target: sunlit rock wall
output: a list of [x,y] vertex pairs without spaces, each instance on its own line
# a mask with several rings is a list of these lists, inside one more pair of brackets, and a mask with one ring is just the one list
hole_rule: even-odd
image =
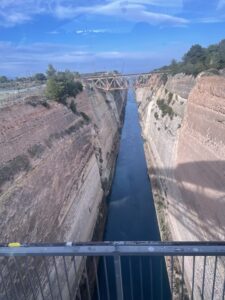
[[[224,240],[225,236],[225,142],[225,78],[221,76],[200,75],[196,78],[179,74],[175,76],[168,75],[154,74],[150,79],[147,87],[141,87],[135,90],[139,108],[139,112],[143,135],[145,142],[145,152],[150,172],[154,172],[159,180],[164,197],[165,218],[170,232],[170,238],[181,241],[216,240]],[[205,293],[206,300],[210,296],[212,289],[212,276],[214,265],[214,259],[208,260]],[[197,260],[195,299],[201,299],[202,265],[203,261]],[[216,285],[216,299],[221,299],[223,271],[223,262],[219,261]],[[190,290],[190,285],[192,273],[192,262],[188,259],[185,265],[187,281]]]
[[[96,223],[104,223],[105,216],[100,212],[104,197],[109,191],[118,149],[126,99],[126,91],[105,92],[92,89],[87,89],[75,98],[76,109],[75,113],[67,107],[53,101],[49,102],[49,106],[41,103],[41,99],[32,100],[5,108],[0,111],[0,222],[1,242],[18,242],[22,243],[39,242],[53,243],[67,241],[88,241],[92,240]],[[96,233],[94,238],[100,238],[103,231],[104,224],[101,225]],[[46,276],[42,276],[43,286],[47,287]],[[65,291],[64,300],[68,297]],[[46,287],[47,299],[49,295]],[[59,294],[55,294],[56,300]]]

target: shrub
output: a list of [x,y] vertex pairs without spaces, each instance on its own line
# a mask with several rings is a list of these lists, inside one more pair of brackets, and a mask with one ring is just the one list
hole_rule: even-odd
[[45,100],[43,101],[41,101],[41,105],[48,109],[50,109],[50,104]]
[[52,77],[50,77],[47,82],[46,91],[46,97],[54,100],[59,101],[60,99],[63,95],[63,87],[61,83],[59,82],[57,82],[56,78]]
[[68,83],[68,88],[67,93],[68,95],[76,97],[79,93],[83,91],[83,84],[82,86],[81,82],[77,81],[76,82],[72,81]]
[[165,85],[168,79],[168,78],[167,74],[163,74],[161,78],[161,80],[163,84],[164,85]]
[[69,96],[75,97],[83,90],[83,86],[81,82],[77,81],[74,81],[74,74],[68,71],[63,72],[51,73],[51,76],[48,76],[46,91],[46,94],[47,98],[55,100],[64,104],[66,104],[66,102],[65,98]]
[[165,100],[163,99],[158,99],[157,102],[157,104],[162,113],[162,117],[166,116],[168,114],[171,120],[173,119],[174,113],[173,109],[166,103],[165,104]]
[[25,155],[21,155],[14,158],[14,159],[6,163],[4,166],[0,167],[0,186],[1,186],[6,182],[11,180],[14,179],[15,175],[23,171],[27,171],[30,169],[30,165],[29,158]]
[[38,107],[36,106],[41,105],[48,109],[50,108],[50,107],[49,103],[45,100],[40,100],[38,96],[31,96],[26,98],[26,102],[24,102],[28,105],[31,105],[33,107]]
[[154,116],[157,121],[159,116],[157,112],[156,113],[155,111]]
[[0,83],[5,83],[9,81],[9,79],[5,76],[0,76]]
[[90,122],[90,117],[88,115],[83,112],[80,113],[82,117],[83,117],[86,122]]
[[34,75],[34,79],[37,81],[45,81],[47,79],[45,75],[42,73],[38,73]]
[[38,102],[40,98],[39,96],[35,95],[30,95],[32,96],[28,96],[24,99],[27,101],[33,101]]
[[70,108],[75,115],[77,112],[76,105],[73,99],[70,104]]
[[50,64],[48,66],[48,70],[46,72],[48,79],[51,77],[53,77],[56,73],[56,69],[52,66],[54,65]]
[[33,145],[30,149],[29,147],[28,152],[31,158],[38,157],[36,158],[40,158],[43,153],[45,149],[46,148],[42,145],[40,144],[37,144]]
[[58,140],[68,135],[70,135],[72,134],[81,128],[84,124],[84,120],[79,120],[76,124],[72,125],[68,128],[62,131],[51,134],[47,140],[45,140],[45,144],[50,148],[51,148],[54,141],[57,140]]
[[168,103],[170,104],[172,100],[173,96],[173,93],[169,92],[168,99]]

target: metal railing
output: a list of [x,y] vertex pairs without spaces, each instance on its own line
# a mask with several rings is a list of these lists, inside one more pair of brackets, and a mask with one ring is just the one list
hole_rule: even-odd
[[224,271],[225,243],[221,242],[191,242],[102,242],[96,243],[34,244],[24,245],[16,244],[0,245],[0,299],[86,299],[117,300],[128,299],[134,300],[144,299],[225,299]]

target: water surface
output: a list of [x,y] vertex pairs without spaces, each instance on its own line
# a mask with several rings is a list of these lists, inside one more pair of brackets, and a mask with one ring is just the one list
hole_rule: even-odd
[[[104,241],[160,241],[160,236],[159,231],[150,183],[148,176],[141,134],[141,129],[139,124],[137,106],[133,92],[130,90],[128,94],[128,100],[125,115],[124,127],[123,127],[119,151],[111,193],[108,198],[108,215],[104,237]],[[127,257],[122,257],[122,267],[124,294],[124,299],[155,299],[170,299],[168,280],[164,261],[156,257],[151,260],[148,258],[132,257],[130,261]],[[114,277],[113,259],[107,258],[107,263],[110,299],[116,299],[116,291]],[[102,261],[99,269],[100,289],[101,299],[107,299],[107,289],[103,263]]]

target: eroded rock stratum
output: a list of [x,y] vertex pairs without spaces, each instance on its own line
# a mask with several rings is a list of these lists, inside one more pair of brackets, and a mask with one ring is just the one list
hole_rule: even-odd
[[[225,79],[222,75],[218,76],[207,74],[200,75],[196,78],[179,74],[175,76],[158,74],[153,74],[150,79],[147,87],[141,87],[136,90],[136,94],[145,145],[145,152],[150,174],[153,181],[157,178],[162,194],[159,206],[156,202],[159,221],[161,222],[161,231],[163,238],[182,241],[196,241],[225,240],[225,129]],[[203,259],[197,258],[196,279],[197,286],[195,292],[196,299],[201,298],[202,267]],[[208,259],[205,298],[210,298],[214,260]],[[221,260],[216,283],[216,299],[221,299],[222,287],[224,272],[223,262]],[[191,282],[192,270],[192,260],[188,259],[185,265],[187,279],[187,285]],[[155,198],[157,203],[157,194]]]
[[110,186],[114,165],[116,158],[126,99],[126,92],[111,92],[106,93],[94,90],[85,90],[75,100],[77,113],[61,104],[51,101],[49,107],[31,102],[18,104],[0,109],[0,221],[1,241],[8,242],[48,242],[71,241],[87,241],[92,239],[94,229],[98,216],[103,217],[99,212],[102,201]]

